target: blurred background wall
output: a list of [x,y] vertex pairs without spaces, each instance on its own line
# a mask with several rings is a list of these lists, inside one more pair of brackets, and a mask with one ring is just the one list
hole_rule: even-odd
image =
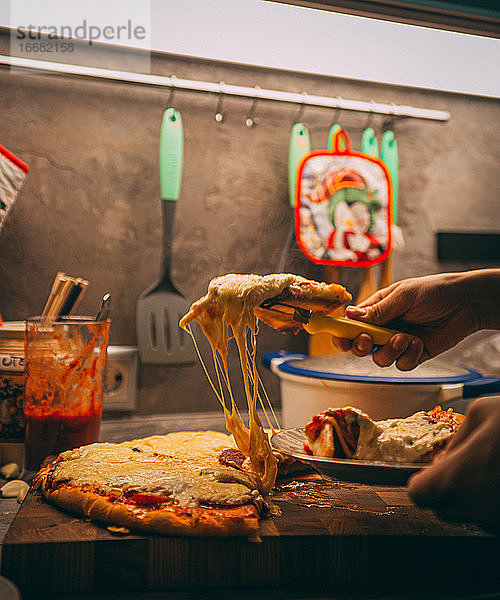
[[[168,102],[169,92],[120,84],[0,71],[1,143],[29,163],[30,174],[0,235],[0,310],[5,321],[40,313],[56,271],[61,270],[90,279],[89,290],[80,308],[83,314],[96,314],[102,294],[110,290],[113,296],[111,344],[136,345],[135,308],[138,295],[158,277],[161,239],[158,145],[161,119]],[[399,221],[407,246],[395,254],[395,278],[486,266],[469,261],[438,263],[436,252],[437,231],[499,232],[500,147],[499,142],[500,103],[492,99],[234,65],[155,54],[152,59],[152,73],[298,92],[384,102],[451,111],[451,120],[446,124],[410,119],[393,121],[400,153]],[[185,137],[184,174],[176,218],[173,263],[174,282],[190,301],[205,293],[210,278],[230,272],[276,272],[292,217],[288,202],[287,165],[288,142],[297,107],[262,101],[255,105],[259,125],[249,129],[244,124],[252,101],[235,98],[224,99],[224,123],[215,122],[216,95],[177,91],[172,101],[182,114]],[[140,365],[139,413],[215,410],[219,407],[199,365],[176,367]],[[369,122],[379,135],[388,124],[383,117],[306,107],[302,118],[311,132],[313,149],[326,148],[328,129],[335,119],[347,129],[355,148],[359,149],[362,132]],[[261,325],[258,354],[277,348],[306,349],[304,336],[281,335]],[[294,245],[288,256],[286,270],[309,277],[322,279],[322,269],[311,264]],[[343,268],[342,281],[355,295],[359,282],[359,273]],[[271,397],[277,403],[279,386],[273,375],[261,373]],[[200,335],[201,349],[208,358],[208,350]],[[5,54],[9,39],[0,37]],[[234,360],[231,370],[240,369]]]

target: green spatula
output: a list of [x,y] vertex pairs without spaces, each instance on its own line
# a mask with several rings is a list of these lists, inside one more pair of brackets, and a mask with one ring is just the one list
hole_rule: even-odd
[[161,127],[159,157],[163,226],[163,243],[161,271],[159,280],[143,292],[138,299],[136,316],[138,344],[141,361],[145,363],[166,364],[180,364],[194,362],[194,350],[190,339],[178,326],[179,321],[189,308],[187,301],[174,285],[171,278],[171,261],[173,232],[176,204],[180,194],[183,160],[183,131],[181,115],[176,109],[169,108],[164,113]]
[[[296,180],[297,168],[301,160],[311,149],[310,137],[307,127],[302,123],[295,123],[292,128],[289,144],[288,171],[289,197],[290,206],[293,211],[295,204]],[[279,262],[277,268],[279,274],[285,270],[288,254],[292,244],[295,233],[295,219],[292,211],[292,219],[290,229],[285,244],[281,253]]]

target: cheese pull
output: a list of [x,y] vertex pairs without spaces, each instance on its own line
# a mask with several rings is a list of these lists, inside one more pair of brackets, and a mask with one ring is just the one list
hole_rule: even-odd
[[412,341],[416,336],[371,324],[349,319],[345,317],[328,317],[312,313],[309,323],[304,324],[304,330],[313,335],[320,332],[326,332],[331,334],[336,337],[353,340],[361,333],[366,333],[371,336],[375,345],[383,345],[387,343],[394,334],[403,333]]

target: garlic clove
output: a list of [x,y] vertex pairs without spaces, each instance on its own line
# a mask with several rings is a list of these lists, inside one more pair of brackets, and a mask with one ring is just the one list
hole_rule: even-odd
[[29,485],[24,482],[22,483],[26,484],[22,487],[20,487],[17,496],[17,502],[21,504],[24,500],[29,490]]
[[20,473],[19,467],[16,463],[12,462],[5,464],[0,467],[0,475],[4,478],[9,480],[18,477]]
[[6,483],[0,488],[0,492],[3,498],[17,498],[21,490],[26,490],[30,489],[26,482],[19,480],[11,480]]

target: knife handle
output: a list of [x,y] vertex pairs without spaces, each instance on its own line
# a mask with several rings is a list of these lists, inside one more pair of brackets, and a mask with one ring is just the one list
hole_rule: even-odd
[[375,345],[384,345],[390,340],[392,336],[398,333],[403,333],[412,341],[416,336],[402,332],[342,317],[330,317],[319,315],[313,313],[309,322],[304,325],[304,329],[311,334],[322,332],[327,332],[336,337],[353,340],[361,333],[366,333],[371,336]]

